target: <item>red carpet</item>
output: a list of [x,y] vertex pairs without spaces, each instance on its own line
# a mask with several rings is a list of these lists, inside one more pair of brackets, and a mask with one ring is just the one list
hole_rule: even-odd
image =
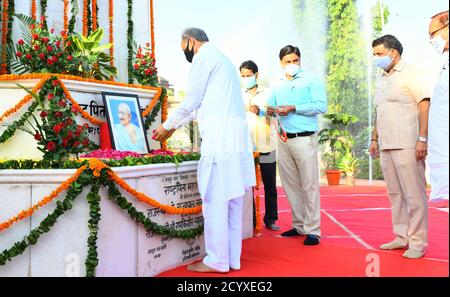
[[[353,187],[340,186],[336,187],[329,187],[323,186],[321,190],[322,222],[322,240],[320,245],[311,247],[302,245],[302,237],[290,238],[282,238],[275,232],[263,228],[261,235],[243,241],[242,266],[241,271],[234,271],[227,274],[205,274],[200,276],[223,277],[276,276],[367,276],[366,271],[371,271],[371,264],[374,258],[379,262],[379,276],[449,276],[449,246],[448,242],[449,232],[448,210],[444,212],[435,208],[429,208],[429,245],[425,258],[414,260],[406,259],[401,256],[402,251],[380,251],[377,246],[393,239],[391,221],[390,205],[384,187],[357,186]],[[289,205],[283,190],[279,188],[279,220],[277,224],[284,230],[291,228],[291,215]],[[159,275],[165,277],[198,277],[199,273],[190,273],[184,265]]]

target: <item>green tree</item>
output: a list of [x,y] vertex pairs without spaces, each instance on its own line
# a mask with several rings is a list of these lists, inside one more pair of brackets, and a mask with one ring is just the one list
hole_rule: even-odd
[[377,1],[377,2],[372,8],[372,20],[373,38],[375,39],[382,36],[383,30],[383,28],[388,22],[389,17],[390,13],[388,7],[381,2],[383,1]]

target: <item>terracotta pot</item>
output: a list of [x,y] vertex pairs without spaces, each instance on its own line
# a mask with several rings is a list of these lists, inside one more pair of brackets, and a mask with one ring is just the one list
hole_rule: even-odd
[[341,171],[337,170],[326,170],[325,173],[326,171],[327,180],[329,185],[339,185],[340,181],[341,173]]
[[354,186],[355,184],[355,180],[354,176],[346,176],[346,185],[349,186]]

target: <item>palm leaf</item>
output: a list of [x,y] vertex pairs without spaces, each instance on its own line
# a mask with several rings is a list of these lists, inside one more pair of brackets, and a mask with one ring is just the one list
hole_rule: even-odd
[[37,21],[30,17],[26,15],[22,14],[18,13],[20,14],[14,14],[19,20],[20,21],[19,25],[23,40],[27,43],[31,43],[32,39],[31,33],[30,30],[30,25],[35,24],[37,24]]

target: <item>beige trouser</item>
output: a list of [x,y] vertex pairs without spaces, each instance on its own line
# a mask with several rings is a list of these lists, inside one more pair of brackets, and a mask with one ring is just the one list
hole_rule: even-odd
[[428,212],[426,191],[425,162],[416,160],[415,149],[401,149],[397,150],[383,150],[380,155],[381,167],[386,183],[388,193],[392,209],[392,214],[393,232],[396,237],[396,241],[404,245],[409,245],[409,248],[416,249],[424,252],[428,244]]
[[321,235],[320,226],[320,202],[318,162],[317,158],[318,146],[317,134],[305,137],[299,137],[288,139],[286,143],[278,141],[278,164],[281,181],[292,210],[292,216],[293,226],[300,234],[308,234]]

